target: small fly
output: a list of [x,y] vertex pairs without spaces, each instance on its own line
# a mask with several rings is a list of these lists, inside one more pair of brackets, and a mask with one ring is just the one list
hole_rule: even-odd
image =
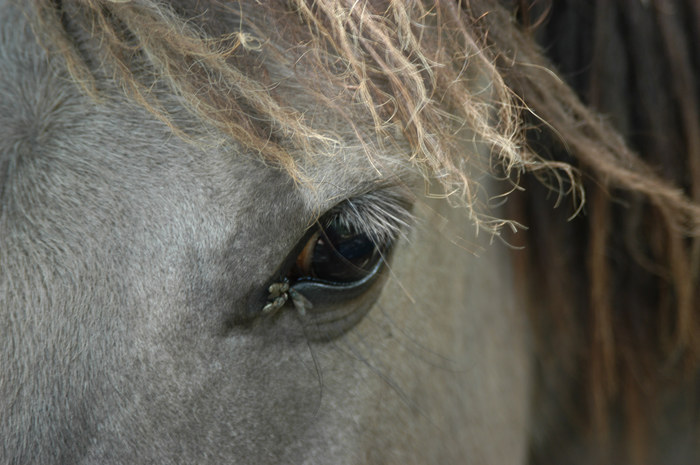
[[313,305],[305,296],[289,286],[289,282],[286,278],[282,281],[271,284],[268,289],[268,303],[262,309],[262,313],[266,315],[273,315],[286,304],[291,297],[292,304],[301,316],[305,316],[307,310],[313,308]]

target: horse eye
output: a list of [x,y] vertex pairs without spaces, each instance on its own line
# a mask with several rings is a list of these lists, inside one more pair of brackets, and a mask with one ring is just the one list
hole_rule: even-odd
[[327,225],[319,227],[319,230],[310,237],[297,257],[292,273],[293,278],[304,280],[310,280],[329,283],[347,284],[362,280],[372,273],[382,258],[382,251],[388,249],[388,244],[378,245],[366,234],[356,230],[338,218],[334,218]]
[[259,313],[254,310],[252,315],[272,316],[285,306],[293,306],[303,322],[305,336],[310,340],[328,341],[343,334],[360,321],[378,299],[387,275],[383,271],[386,261],[391,254],[395,239],[401,228],[408,227],[410,217],[409,204],[389,195],[376,193],[339,204],[318,221],[316,228],[308,232],[292,250],[279,268],[274,280],[265,286],[266,300]]

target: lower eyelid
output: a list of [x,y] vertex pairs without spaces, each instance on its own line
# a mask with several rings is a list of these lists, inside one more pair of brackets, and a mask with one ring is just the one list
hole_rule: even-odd
[[323,341],[328,341],[340,336],[354,327],[367,313],[375,303],[387,274],[382,272],[385,264],[383,259],[378,262],[365,279],[346,285],[333,285],[309,281],[300,281],[292,287],[295,291],[302,295],[314,305],[306,311],[302,318],[306,335],[310,340]]

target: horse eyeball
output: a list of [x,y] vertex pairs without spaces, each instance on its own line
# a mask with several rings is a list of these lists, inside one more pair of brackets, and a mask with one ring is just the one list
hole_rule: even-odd
[[310,237],[297,257],[295,263],[296,274],[300,276],[309,276],[311,272],[312,262],[314,249],[321,231],[317,231]]
[[355,230],[338,219],[333,219],[329,224],[312,235],[296,259],[296,269],[294,274],[301,278],[309,278],[328,282],[341,283],[350,283],[362,280],[370,273],[381,259],[382,255],[379,248],[370,237],[363,233]]

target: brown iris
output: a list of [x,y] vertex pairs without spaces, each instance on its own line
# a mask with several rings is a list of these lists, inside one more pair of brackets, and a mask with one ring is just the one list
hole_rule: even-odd
[[310,279],[343,284],[359,281],[366,277],[381,259],[381,251],[366,234],[355,230],[337,219],[333,219],[328,225],[319,228],[309,239],[296,259],[292,276],[298,279]]

